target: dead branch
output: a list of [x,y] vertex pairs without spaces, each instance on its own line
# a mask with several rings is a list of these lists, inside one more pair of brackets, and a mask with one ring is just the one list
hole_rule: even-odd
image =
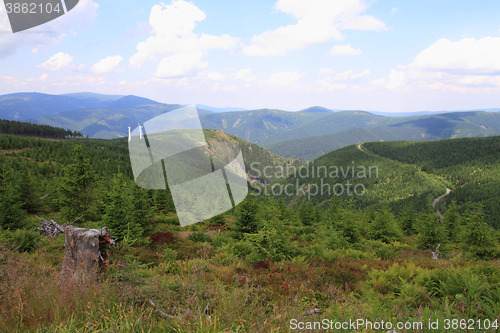
[[147,298],[148,303],[153,307],[160,316],[165,318],[175,320],[176,318],[176,316],[171,315],[167,314],[159,309],[157,307],[153,301],[151,299]]
[[51,194],[46,194],[39,199],[42,200],[46,197],[50,195]]
[[82,215],[68,224],[70,224],[70,225],[75,222],[82,218],[84,216]]
[[179,308],[175,307],[173,307],[174,310],[176,314],[180,312],[178,311],[186,312],[193,316],[194,315],[192,311],[188,309]]
[[303,316],[306,317],[304,316],[308,316],[321,313],[321,310],[319,308],[315,308],[315,309],[308,311],[305,312]]
[[204,313],[207,314],[208,314],[209,304],[209,302],[207,302],[207,304],[204,310]]
[[439,246],[437,246],[435,251],[431,253],[432,257],[432,259],[437,260],[439,259],[439,250],[440,244],[437,245]]
[[41,225],[39,227],[32,229],[34,230],[38,230],[43,232],[44,236],[49,237],[53,237],[65,232],[65,228],[59,225],[58,223],[51,219],[50,221],[43,218],[35,215],[35,217],[43,221]]

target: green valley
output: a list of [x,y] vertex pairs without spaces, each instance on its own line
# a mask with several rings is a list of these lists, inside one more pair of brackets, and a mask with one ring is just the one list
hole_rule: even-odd
[[[498,218],[498,189],[500,137],[462,138],[434,141],[367,142],[350,145],[325,154],[305,164],[273,154],[266,149],[220,130],[204,130],[206,141],[236,143],[242,150],[248,175],[250,193],[243,202],[222,214],[186,227],[180,227],[173,201],[168,190],[141,189],[134,183],[126,138],[110,140],[77,138],[63,139],[73,133],[43,125],[16,123],[18,134],[26,136],[0,135],[0,290],[3,296],[0,306],[0,331],[41,332],[124,330],[124,322],[134,331],[175,332],[278,331],[293,319],[311,313],[320,313],[337,323],[359,316],[371,321],[383,320],[458,320],[474,312],[477,319],[495,326],[500,316],[500,285],[499,281],[500,237]],[[81,287],[60,277],[64,251],[65,236],[44,237],[32,229],[41,223],[34,215],[85,228],[108,227],[118,244],[108,249],[95,284]],[[452,189],[436,206],[445,216],[441,221],[431,204],[448,190]],[[42,132],[57,138],[29,138]]]

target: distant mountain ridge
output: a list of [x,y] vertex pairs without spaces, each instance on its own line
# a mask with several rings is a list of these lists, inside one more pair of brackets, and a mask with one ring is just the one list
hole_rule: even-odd
[[404,140],[419,141],[439,140],[453,138],[494,136],[500,134],[500,113],[478,111],[474,112],[458,112],[418,117],[394,118],[400,122],[369,128],[354,128],[325,135],[304,137],[276,143],[265,146],[271,151],[281,156],[292,158],[302,158],[306,160],[311,160],[329,152],[355,143],[378,141],[400,141]]
[[314,106],[302,110],[297,112],[314,113],[324,113],[333,112],[332,110],[319,106]]
[[[438,114],[422,112],[410,117],[380,115],[364,111],[345,111],[315,106],[296,112],[291,112],[273,109],[245,110],[240,108],[216,108],[205,105],[197,105],[198,113],[203,128],[220,130],[268,148],[274,152],[288,157],[310,159],[352,143],[363,141],[382,140],[434,140],[446,138],[470,136],[487,136],[500,133],[500,113],[486,112],[449,112]],[[128,135],[128,126],[135,128],[138,123],[142,123],[163,113],[182,107],[182,105],[160,103],[150,99],[132,95],[108,95],[85,92],[58,95],[36,93],[19,93],[0,96],[0,118],[12,120],[20,120],[78,131],[89,137],[109,139]]]
[[110,103],[106,108],[111,109],[122,109],[138,107],[144,105],[150,105],[161,104],[161,103],[145,98],[132,95],[127,95]]
[[206,105],[200,104],[196,104],[195,106],[200,109],[206,110],[215,113],[231,112],[236,111],[247,111],[248,109],[241,108],[235,107],[214,107]]

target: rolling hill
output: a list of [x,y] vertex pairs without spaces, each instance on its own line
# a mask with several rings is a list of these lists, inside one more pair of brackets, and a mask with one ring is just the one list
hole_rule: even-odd
[[269,150],[279,155],[292,158],[302,158],[306,160],[311,160],[333,150],[355,143],[373,141],[432,140],[438,140],[451,138],[492,136],[500,133],[500,113],[475,111],[477,112],[462,112],[407,118],[400,118],[402,122],[390,125],[366,129],[362,128],[357,128],[326,135],[301,138],[273,144],[266,146]]
[[464,214],[471,208],[470,204],[480,202],[484,205],[485,221],[495,228],[500,228],[500,199],[498,195],[500,191],[500,135],[486,138],[464,138],[427,142],[401,142],[367,143],[363,144],[363,148],[381,157],[404,163],[408,165],[413,165],[430,175],[435,175],[446,181],[452,192],[439,202],[439,208],[443,213],[452,201],[456,201],[460,212]]
[[349,200],[359,207],[379,207],[383,202],[387,202],[394,212],[399,213],[411,207],[416,211],[430,209],[430,203],[439,196],[445,194],[447,188],[452,191],[439,202],[438,207],[441,212],[445,212],[452,201],[456,201],[459,212],[465,215],[478,204],[482,203],[486,222],[496,228],[500,227],[500,158],[500,136],[479,138],[461,138],[433,141],[372,142],[350,145],[328,153],[296,169],[290,168],[285,176],[278,178],[275,183],[269,185],[266,190],[269,196],[280,196],[292,204],[307,199],[320,206],[328,203],[338,197],[342,200]]
[[0,96],[0,118],[8,120],[24,120],[36,117],[43,116],[54,115],[61,112],[78,110],[83,109],[105,107],[112,101],[89,96],[88,98],[75,97],[64,95],[52,95],[40,93],[14,93]]
[[[55,115],[51,115],[30,119],[30,121],[39,124],[45,124],[53,126],[74,129],[92,138],[102,138],[109,139],[126,136],[128,132],[128,126],[135,128],[138,122],[142,123],[161,114],[180,107],[179,105],[170,105],[157,103],[144,105],[137,105],[137,99],[129,100],[136,106],[128,108],[99,108],[78,110],[78,112],[70,111],[62,112]],[[116,101],[114,105],[124,106],[120,99]]]
[[[232,112],[221,112],[232,108],[215,108],[205,106],[197,109],[203,128],[221,130],[265,147],[282,156],[311,160],[328,152],[356,142],[404,140],[434,140],[459,137],[478,136],[490,136],[500,133],[500,113],[475,111],[467,112],[449,112],[438,114],[421,114],[417,116],[405,117],[384,116],[362,111],[337,111],[315,106],[296,112],[268,109]],[[37,124],[43,124],[77,131],[94,138],[115,138],[128,135],[128,126],[135,128],[136,124],[177,108],[182,105],[161,103],[145,98],[131,95],[125,96],[88,93],[76,93],[61,95],[52,95],[36,93],[19,93],[0,96],[0,118],[14,120],[27,120]]]

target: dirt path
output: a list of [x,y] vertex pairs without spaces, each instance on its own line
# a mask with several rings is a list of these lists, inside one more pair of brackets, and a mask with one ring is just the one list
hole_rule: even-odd
[[447,189],[446,193],[440,196],[433,201],[433,207],[436,211],[436,212],[440,218],[440,219],[444,219],[443,215],[442,215],[438,209],[436,209],[436,206],[441,199],[443,197],[447,195],[451,192],[451,190],[447,188]]

